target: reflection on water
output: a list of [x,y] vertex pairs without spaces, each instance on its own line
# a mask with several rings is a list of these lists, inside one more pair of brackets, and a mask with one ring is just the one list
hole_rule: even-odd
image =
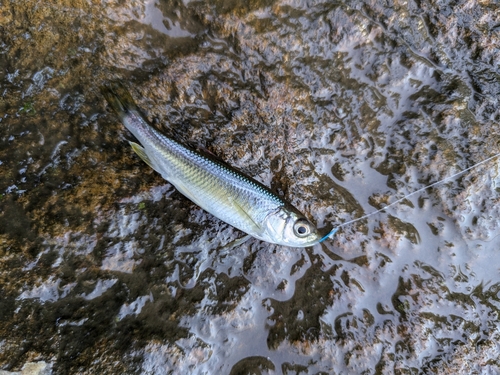
[[124,81],[151,121],[166,133],[214,153],[277,191],[325,230],[374,211],[418,189],[468,167],[499,152],[497,138],[500,46],[499,14],[489,2],[429,3],[258,1],[242,5],[235,2],[105,1],[105,7],[80,3],[37,4],[27,0],[0,9],[0,193],[0,369],[19,372],[24,365],[55,373],[220,373],[224,374],[413,373],[500,373],[499,352],[500,275],[497,259],[499,179],[497,161],[486,163],[452,181],[409,197],[386,211],[342,228],[333,239],[309,249],[292,249],[251,240],[230,249],[225,246],[243,235],[190,203],[132,153],[126,140],[131,138],[114,115],[109,113],[98,89],[103,83]]
[[116,3],[109,2],[108,15],[109,18],[118,22],[125,23],[132,21],[136,21],[140,23],[151,27],[159,32],[167,35],[172,38],[187,37],[194,37],[195,35],[183,28],[181,26],[178,21],[165,17],[158,6],[158,0],[149,0],[144,2],[140,1],[128,2],[125,7],[114,4]]

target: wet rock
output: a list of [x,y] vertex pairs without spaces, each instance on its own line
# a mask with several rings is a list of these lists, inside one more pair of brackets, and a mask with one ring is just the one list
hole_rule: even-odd
[[[352,1],[343,4],[319,1],[185,2],[164,0],[116,2],[21,0],[0,6],[0,312],[0,373],[164,373],[375,373],[412,372],[464,373],[500,371],[497,324],[500,302],[497,254],[499,181],[496,158],[455,176],[498,152],[500,33],[497,6],[486,1],[401,2]],[[225,246],[243,235],[189,202],[133,154],[126,141],[132,138],[107,107],[98,88],[111,81],[123,82],[153,125],[166,134],[210,152],[276,190],[326,231],[345,222],[334,238],[310,249],[290,249],[252,240],[228,250]],[[446,177],[453,177],[429,189],[423,188]]]

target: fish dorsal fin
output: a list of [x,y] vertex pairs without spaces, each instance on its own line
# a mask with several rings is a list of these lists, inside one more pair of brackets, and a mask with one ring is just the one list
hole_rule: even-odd
[[226,161],[222,159],[217,155],[208,149],[204,147],[200,146],[196,146],[195,149],[198,153],[213,161],[215,161],[226,166],[231,167]]
[[138,144],[134,142],[129,141],[129,143],[135,153],[147,164],[152,168],[155,169],[153,166],[151,161],[145,152],[144,148]]

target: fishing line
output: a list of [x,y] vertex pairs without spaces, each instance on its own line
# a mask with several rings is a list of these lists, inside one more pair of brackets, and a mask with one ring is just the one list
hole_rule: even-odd
[[453,179],[467,172],[468,171],[488,162],[496,158],[500,157],[500,153],[498,153],[465,169],[443,179],[421,188],[413,192],[412,192],[382,208],[372,212],[364,215],[358,218],[350,220],[337,226],[330,231],[327,235],[323,237],[320,241],[321,242],[333,236],[340,228],[361,220],[384,211],[384,210],[401,202],[409,197],[419,193],[427,189]]

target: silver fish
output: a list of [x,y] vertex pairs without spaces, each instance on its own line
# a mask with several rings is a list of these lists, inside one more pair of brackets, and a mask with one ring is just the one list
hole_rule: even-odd
[[151,167],[185,196],[202,208],[223,221],[256,238],[267,242],[294,247],[304,247],[314,245],[322,240],[315,226],[310,222],[295,208],[270,191],[267,187],[220,162],[199,153],[158,132],[141,115],[129,93],[117,95],[113,88],[106,87],[101,90],[109,104],[116,112],[127,129],[136,137],[140,144],[129,142],[136,153]]

